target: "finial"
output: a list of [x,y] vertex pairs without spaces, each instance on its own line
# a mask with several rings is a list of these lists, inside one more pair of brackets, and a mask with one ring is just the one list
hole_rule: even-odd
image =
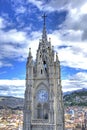
[[29,48],[29,58],[31,55],[31,48]]
[[56,53],[56,61],[59,62],[58,53]]
[[51,38],[49,38],[49,42],[51,42]]
[[52,44],[52,49],[54,52],[54,46]]
[[42,41],[42,39],[39,39],[40,44]]

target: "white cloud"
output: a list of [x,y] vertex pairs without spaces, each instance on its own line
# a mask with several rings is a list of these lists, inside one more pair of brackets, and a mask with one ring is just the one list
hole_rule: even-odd
[[[19,60],[26,60],[24,59],[28,56],[27,55],[28,50],[25,48],[15,46],[17,45],[7,44],[3,44],[5,45],[1,45],[0,52],[1,50],[1,56],[0,56],[2,64],[2,66],[4,66],[10,64],[10,63],[7,64],[6,62],[6,58],[17,60],[21,61]],[[5,61],[4,62],[4,60],[5,60]],[[8,59],[8,61],[9,61],[9,60]]]
[[81,10],[82,14],[87,14],[87,3],[85,4],[81,7]]
[[[80,39],[83,40],[87,40],[87,34],[86,36],[87,32],[86,22],[87,20],[87,12],[86,8],[87,4],[87,1],[83,0],[85,1],[79,1],[77,0],[73,2],[71,2],[71,6],[70,7],[68,10],[68,14],[65,21],[64,22],[62,26],[63,27],[62,30],[65,29],[66,29],[68,33],[68,35],[71,29],[73,32],[76,31],[76,34],[79,30],[82,34],[81,36],[80,34]],[[76,42],[78,40],[78,36],[76,40],[75,38]],[[80,3],[76,5],[77,1],[78,3]],[[67,36],[69,37],[69,35]]]
[[5,96],[10,96],[19,97],[23,98],[24,97],[25,87],[25,80],[18,80],[20,79],[16,80],[12,80],[6,79],[8,80],[4,79],[2,80],[0,80],[0,95]]
[[[67,30],[68,36],[67,38],[75,41],[76,39],[76,42],[78,38],[83,40],[87,40],[87,29],[86,25],[87,17],[87,1],[85,0],[84,1],[80,0],[73,0],[75,1],[67,0],[60,0],[62,1],[58,0],[51,0],[47,2],[45,2],[45,5],[43,1],[35,0],[31,1],[33,0],[27,0],[30,2],[35,5],[41,10],[46,11],[51,11],[49,12],[56,11],[60,11],[61,14],[61,10],[66,10],[68,11],[65,21],[63,22],[62,29],[64,32],[64,29]],[[79,35],[77,34],[80,33]],[[73,37],[74,34],[74,39]]]
[[69,0],[60,0],[62,1],[58,0],[52,0],[48,1],[34,0],[28,0],[28,2],[33,4],[34,5],[42,11],[46,11],[50,12],[58,10],[56,11],[61,10],[62,10],[66,8],[67,8],[67,2],[68,4]]
[[21,5],[20,7],[16,8],[16,10],[15,10],[17,14],[22,14],[26,12],[26,8],[25,7]]
[[29,3],[31,3],[36,6],[41,10],[43,9],[43,2],[39,0],[28,0]]
[[69,10],[78,8],[78,11],[84,13],[87,11],[86,7],[86,3],[87,1],[85,0],[84,1],[80,0],[73,0],[75,1],[69,0],[60,0],[62,1],[58,0],[51,0],[47,1],[37,0],[28,0],[28,2],[33,4],[34,5],[39,9],[43,11],[49,11],[50,12],[64,10]]
[[1,30],[0,33],[0,40],[1,38],[0,42],[4,42],[2,43],[7,42],[5,43],[9,42],[16,43],[20,43],[25,42],[27,38],[26,37],[26,33],[21,31],[17,31],[16,29],[11,29],[13,30],[10,30],[6,32]]
[[23,86],[17,86],[19,87],[14,86],[10,85],[12,86],[0,86],[0,96],[10,96],[23,98],[24,97],[25,87]]
[[8,63],[6,62],[0,61],[0,68],[3,67],[11,67],[14,66],[10,63]]
[[[25,59],[28,55],[28,48],[31,47],[32,47],[33,52],[34,56],[34,60],[35,58],[35,57],[37,46],[39,42],[39,39],[37,42],[37,38],[38,40],[41,34],[41,32],[31,32],[30,35],[28,35],[26,30],[25,29],[21,31],[22,30],[18,31],[17,29],[11,29],[7,31],[5,31],[1,29],[0,32],[0,57],[1,61],[0,62],[0,67],[9,66],[11,66],[11,63],[7,63],[5,62],[7,64],[4,64],[4,61],[3,59],[8,58],[10,59],[14,58],[14,60],[18,60],[21,61],[25,60]],[[4,18],[0,20],[3,21],[0,25],[3,27],[6,27],[7,23],[5,23],[5,19]],[[28,29],[30,29],[29,27]],[[36,49],[35,47],[36,45]]]
[[[86,43],[82,41],[83,33],[85,37],[84,30],[84,29],[86,29],[84,22],[85,23],[83,19],[80,19],[84,13],[85,11],[83,10],[86,5],[86,1],[82,2],[83,1],[78,2],[78,0],[72,1],[66,1],[64,0],[60,1],[56,0],[54,1],[52,0],[47,3],[48,8],[54,8],[54,10],[60,9],[66,5],[68,6],[68,10],[69,12],[62,26],[62,29],[57,31],[57,30],[53,32],[49,35],[52,39],[52,45],[57,46],[62,46],[66,45],[68,47],[63,49],[59,49],[55,47],[59,54],[59,57],[62,63],[62,65],[72,67],[87,69],[86,64],[86,60],[87,50]],[[15,46],[7,44],[8,45],[4,45],[2,51],[3,49],[4,57],[5,55],[4,50],[7,50],[6,56],[13,57],[17,57],[18,55],[18,59],[25,59],[27,55],[28,51],[28,46],[31,47],[32,53],[33,54],[35,60],[35,56],[39,41],[39,37],[41,34],[41,32],[31,32],[31,37],[28,37],[26,32],[15,30],[17,29],[13,29],[6,32],[0,31],[0,36],[1,42],[11,42],[15,44],[17,43],[22,45],[26,44],[24,48],[24,49],[21,47],[19,48]],[[37,6],[40,9],[44,6],[42,1],[34,0],[28,0],[28,2],[30,2]],[[25,11],[25,7],[24,9],[21,2],[22,11],[24,12]],[[20,13],[20,9],[19,7],[19,11]],[[60,7],[59,9],[58,6],[60,6]],[[23,51],[20,50],[23,49]],[[76,4],[79,3],[78,5]],[[81,21],[80,23],[78,22]],[[79,52],[80,49],[80,54]],[[69,54],[69,58],[68,56]]]
[[[60,60],[62,65],[74,68],[87,70],[87,68],[86,59],[87,57],[86,57],[87,53],[86,54],[84,50],[82,51],[83,48],[81,48],[77,46],[77,47],[72,45],[71,47],[64,48],[59,50],[59,54]],[[77,43],[76,45],[78,45]]]
[[[25,60],[28,55],[28,48],[31,47],[32,49],[32,51],[34,59],[35,59],[36,49],[38,48],[39,40],[39,36],[42,34],[39,32],[31,32],[31,33],[30,37],[28,37],[26,32],[20,31],[16,31],[18,30],[14,29],[7,32],[1,31],[0,32],[0,37],[1,41],[0,45],[1,43],[0,52],[1,52],[0,59],[2,59],[2,60],[6,58],[17,60],[21,61]],[[4,65],[2,61],[1,62],[0,66],[2,66],[3,68]]]
[[4,29],[9,26],[12,26],[13,24],[11,20],[10,19],[10,18],[7,13],[2,13],[2,15],[0,17],[0,31]]
[[79,31],[77,31],[77,34],[74,30],[68,34],[66,32],[66,34],[64,37],[62,32],[61,34],[59,31],[55,31],[51,34],[48,36],[51,37],[52,46],[53,44],[54,46],[56,51],[58,52],[60,61],[61,61],[61,65],[70,67],[78,69],[82,69],[87,70],[87,65],[86,61],[87,57],[87,46],[86,41],[82,41],[81,38],[82,33]]
[[0,29],[6,28],[5,27],[4,21],[5,22],[3,18],[1,16],[0,19]]
[[[86,45],[87,37],[87,29],[86,25],[87,17],[87,12],[86,8],[87,4],[86,0],[82,1],[77,0],[73,1],[67,1],[66,3],[68,8],[68,12],[67,16],[65,20],[61,26],[61,29],[57,31],[56,29],[51,35],[52,40],[52,44],[54,44],[55,48],[59,55],[59,59],[60,59],[62,65],[74,68],[87,70],[86,58],[87,56],[87,43]],[[53,1],[53,0],[50,1],[52,2],[49,2],[49,6],[51,6],[55,9],[53,10],[57,10],[56,6],[58,2],[60,6],[61,3],[61,9],[64,4],[64,0],[63,0],[60,2],[57,0]],[[61,48],[59,48],[61,46],[63,47]],[[51,4],[54,3],[53,5]],[[65,47],[62,46],[67,46]]]
[[[7,66],[11,66],[11,64],[9,63],[4,64],[4,62],[2,60],[5,58],[10,58],[8,59],[12,58],[16,58],[16,60],[25,60],[26,57],[28,52],[27,48],[29,44],[30,39],[28,39],[27,34],[27,33],[23,31],[19,31],[16,29],[12,29],[8,31],[0,30],[0,57],[1,61],[0,63],[0,67],[2,67],[6,65]],[[6,20],[4,19],[3,19],[4,21]],[[2,25],[5,26],[7,25]]]
[[[34,55],[34,59],[35,57],[35,53],[36,55],[35,50],[38,49],[34,47],[37,46],[37,38],[39,38],[40,34],[40,32],[31,32],[30,36],[27,35],[27,30],[26,32],[24,28],[24,31],[19,31],[16,29],[11,29],[7,31],[5,31],[1,29],[0,32],[0,59],[1,59],[0,63],[0,67],[9,66],[11,66],[11,63],[6,63],[6,60],[5,63],[3,59],[7,58],[11,59],[14,58],[14,60],[19,60],[19,61],[23,60],[21,61],[25,60],[25,59],[28,55],[28,49],[30,45],[30,47],[32,46],[34,52],[33,51]],[[0,23],[1,27],[6,27],[7,23],[5,23],[5,18],[1,19],[1,21],[4,21]],[[31,44],[32,42],[32,45]]]
[[62,80],[63,91],[66,92],[67,91],[71,91],[79,89],[86,88],[87,90],[87,73],[85,72],[81,72],[77,73],[75,75],[71,75],[69,78],[69,79]]
[[85,72],[79,72],[80,73],[76,73],[74,76],[73,74],[73,78],[71,75],[70,79],[75,80],[82,81],[80,82],[85,81],[86,83],[87,79],[87,73]]
[[4,79],[2,80],[0,80],[0,85],[1,85],[5,86],[3,85],[11,86],[9,85],[16,86],[25,86],[25,80],[18,80],[20,79],[16,80],[12,80],[6,79],[7,80]]
[[[4,80],[0,80],[0,95],[8,96],[23,97],[24,97],[25,87],[25,80],[21,80],[17,79],[13,80],[15,79],[11,80],[7,79],[8,80],[2,79]],[[75,74],[68,77],[68,79],[64,79],[62,80],[62,84],[63,92],[72,91],[79,89],[86,88],[87,88],[87,73],[85,72],[79,72]]]
[[75,1],[70,0],[69,3],[71,8],[76,8],[81,9],[81,7],[87,3],[87,1],[85,0],[84,1],[80,0],[73,0]]
[[[75,1],[67,0],[60,0],[62,1],[56,0],[55,1],[53,0],[50,1],[46,4],[44,4],[43,1],[37,0],[28,0],[28,2],[32,3],[37,6],[40,10],[47,11],[55,11],[68,10],[68,13],[65,20],[61,26],[61,30],[56,30],[51,33],[53,34],[49,34],[48,37],[51,37],[52,41],[51,39],[52,45],[56,46],[55,47],[55,50],[58,52],[60,61],[61,61],[61,65],[71,67],[77,69],[82,69],[87,70],[87,62],[86,64],[87,56],[87,44],[85,40],[87,40],[87,28],[86,24],[87,18],[87,1],[85,0],[73,0]],[[30,37],[27,35],[27,31],[19,31],[16,29],[12,29],[6,32],[0,30],[0,50],[1,56],[0,54],[0,59],[3,59],[7,57],[12,58],[16,58],[16,60],[25,60],[25,59],[28,55],[28,47],[31,47],[32,54],[35,60],[36,55],[36,51],[38,47],[39,42],[39,38],[41,34],[41,32],[31,32]],[[81,72],[77,74],[72,76],[72,80],[70,76],[69,79],[65,80],[63,80],[63,87],[64,91],[69,90],[74,90],[78,88],[86,87],[87,85],[86,80],[87,82],[87,76],[86,78],[87,73],[83,73]],[[21,82],[21,86],[23,83],[20,81],[12,80],[13,81],[6,80],[4,83],[8,85],[15,85],[19,86]],[[5,19],[4,19],[0,17],[0,29],[6,27]],[[22,13],[26,12],[26,8],[22,6],[22,3],[19,9],[17,8],[16,12],[21,13]],[[4,66],[3,62],[1,60],[0,65],[0,66]],[[3,81],[0,81],[0,85],[2,83],[3,86]],[[9,62],[7,65],[11,65]],[[83,80],[84,78],[86,81]],[[61,48],[59,47],[62,46]]]
[[[86,42],[82,41],[81,42],[81,37],[83,33],[82,32],[81,30],[76,31],[74,30],[63,30],[63,29],[58,31],[56,30],[47,36],[50,37],[51,37],[52,45],[56,46],[55,47],[55,49],[59,54],[59,58],[61,62],[62,65],[72,67],[74,68],[87,69],[86,61],[87,53],[87,47]],[[42,32],[31,32],[30,37],[28,37],[26,32],[20,31],[15,30],[17,29],[13,29],[7,32],[1,31],[0,32],[0,37],[1,41],[5,44],[1,44],[0,50],[1,54],[1,59],[8,57],[11,58],[16,58],[16,60],[25,60],[25,59],[28,55],[28,48],[31,47],[32,53],[32,54],[35,60],[36,51],[38,47],[39,41],[39,36],[41,39],[41,36]],[[66,45],[68,47],[64,48],[59,49],[59,46],[64,46]]]
[[45,10],[50,12],[55,11],[65,10],[66,9],[69,2],[69,0],[60,0],[62,1],[58,0],[49,0],[51,1],[44,6],[44,10]]

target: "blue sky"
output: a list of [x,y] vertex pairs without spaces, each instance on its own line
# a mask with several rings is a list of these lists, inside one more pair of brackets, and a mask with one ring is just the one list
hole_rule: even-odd
[[58,52],[59,58],[61,65],[61,74],[63,91],[65,92],[79,89],[83,88],[87,88],[87,1],[77,0],[71,1],[73,0],[18,0],[0,0],[0,95],[9,96],[23,97],[25,88],[25,82],[26,64],[26,60],[28,55],[29,49],[30,46],[31,48],[32,54],[34,59],[35,59],[36,51],[38,47],[39,41],[41,37],[42,33],[43,23],[42,14],[45,13],[47,14],[46,25],[48,37],[48,39],[51,38],[51,44],[54,45],[55,52]]

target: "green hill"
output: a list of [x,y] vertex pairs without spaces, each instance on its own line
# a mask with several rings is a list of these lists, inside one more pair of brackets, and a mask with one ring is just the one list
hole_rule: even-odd
[[81,90],[72,92],[72,93],[64,95],[63,99],[64,97],[64,105],[67,106],[77,106],[75,105],[80,106],[87,106],[87,90],[83,89]]
[[[87,106],[87,90],[83,89],[81,90],[72,92],[72,93],[65,94],[63,97],[65,107],[66,106]],[[0,109],[7,108],[14,109],[23,110],[24,99],[21,98],[11,97],[0,96]]]

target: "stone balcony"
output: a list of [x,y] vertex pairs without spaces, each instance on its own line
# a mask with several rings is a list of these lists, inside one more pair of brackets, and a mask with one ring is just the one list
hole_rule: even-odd
[[33,121],[32,119],[32,124],[37,123],[44,123],[42,124],[47,123],[50,121],[47,119],[34,119]]

